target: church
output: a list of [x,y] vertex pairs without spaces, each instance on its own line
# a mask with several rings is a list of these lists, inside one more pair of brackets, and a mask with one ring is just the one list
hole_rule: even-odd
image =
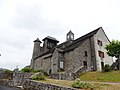
[[58,73],[62,71],[67,72],[68,70],[72,72],[79,70],[82,67],[84,67],[86,71],[101,71],[105,64],[107,64],[112,65],[113,61],[113,58],[107,55],[106,51],[105,46],[110,43],[110,41],[104,31],[102,27],[100,27],[96,29],[74,40],[74,33],[71,31],[69,31],[66,35],[66,41],[62,43],[58,44],[59,42],[56,38],[49,36],[45,37],[42,41],[43,41],[43,45],[41,47],[41,42],[38,37],[34,42],[34,45],[32,57],[31,61],[30,68],[36,70],[42,69],[43,70],[49,74]]

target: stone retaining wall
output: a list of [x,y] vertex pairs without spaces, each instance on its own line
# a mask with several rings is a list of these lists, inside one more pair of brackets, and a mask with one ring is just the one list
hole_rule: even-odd
[[81,89],[70,88],[57,85],[53,84],[55,85],[51,84],[48,84],[44,83],[31,80],[26,80],[23,86],[24,89],[27,90],[79,90]]
[[14,86],[22,86],[25,80],[30,78],[33,74],[31,73],[25,73],[21,72],[17,72],[13,74],[13,78]]
[[1,79],[0,80],[0,85],[9,86],[14,86],[14,84],[13,80]]
[[63,80],[74,80],[75,78],[75,77],[74,73],[59,73],[61,74],[57,73],[56,74],[52,74],[51,73],[50,78],[54,79]]
[[13,72],[9,72],[6,70],[0,70],[0,79],[7,79],[11,80],[13,77]]
[[22,86],[26,79],[30,78],[30,76],[34,75],[31,73],[15,72],[14,71],[13,75],[9,76],[12,77],[10,79],[5,77],[8,76],[4,73],[6,72],[1,72],[0,75],[0,85],[11,86],[16,86],[14,87],[18,86]]

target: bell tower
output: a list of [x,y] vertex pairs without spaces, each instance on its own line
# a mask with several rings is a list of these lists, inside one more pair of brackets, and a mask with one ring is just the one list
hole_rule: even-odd
[[70,30],[67,34],[66,39],[67,41],[74,40],[74,33]]
[[43,39],[44,43],[43,44],[44,52],[45,52],[57,45],[58,42],[59,44],[59,41],[54,38],[50,36],[48,36]]
[[40,55],[40,47],[41,49],[40,44],[42,43],[39,39],[38,37],[34,42],[33,55],[32,56],[30,68],[33,69],[34,69],[35,61],[34,59]]

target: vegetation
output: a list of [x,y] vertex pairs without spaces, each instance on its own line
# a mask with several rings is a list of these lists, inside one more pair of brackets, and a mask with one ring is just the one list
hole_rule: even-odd
[[31,72],[35,73],[40,72],[44,74],[45,76],[49,76],[48,75],[44,70],[40,69],[38,70],[31,70]]
[[77,88],[84,89],[88,89],[88,88],[92,89],[93,87],[93,85],[89,83],[84,83],[79,80],[75,81],[74,81],[72,85],[72,87]]
[[45,80],[45,76],[43,75],[39,76],[36,76],[32,77],[32,80]]
[[5,70],[5,73],[12,73],[13,75],[13,71],[11,70]]
[[30,69],[30,66],[28,66],[24,67],[21,71],[22,72],[30,72],[35,73],[40,72],[44,74],[45,76],[49,76],[48,75],[45,71],[41,69],[37,70]]
[[101,72],[89,72],[84,74],[80,76],[80,79],[83,81],[92,81],[105,82],[120,82],[120,71],[112,71],[110,72],[105,72],[107,73]]
[[116,40],[112,40],[112,41],[109,45],[105,45],[107,46],[105,47],[107,51],[107,54],[110,56],[114,57],[119,58],[120,54],[120,41]]
[[[93,87],[93,90],[94,90],[94,89],[97,90],[119,90],[120,89],[120,85],[113,85],[109,84],[111,85],[105,84],[103,84],[91,82],[90,85],[94,86]],[[73,85],[74,81],[64,80],[48,79],[45,80],[43,80],[39,82],[45,83],[54,84],[68,87],[73,87]],[[84,89],[87,90],[92,90],[92,89]]]
[[25,72],[31,72],[33,70],[28,67],[25,67],[20,71]]
[[12,80],[13,76],[13,71],[6,69],[2,71],[1,70],[0,77],[1,75],[1,79],[5,79]]
[[109,65],[110,64],[106,64],[102,70],[103,72],[107,72],[111,71],[111,69]]

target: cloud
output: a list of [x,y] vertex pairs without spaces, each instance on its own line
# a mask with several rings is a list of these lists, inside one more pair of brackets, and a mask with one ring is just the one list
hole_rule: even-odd
[[42,8],[43,8],[41,4],[40,3],[39,1],[40,6],[39,4],[38,6],[38,3],[34,3],[31,5],[27,4],[29,5],[21,3],[17,3],[16,8],[16,14],[18,14],[14,17],[13,17],[11,21],[12,25],[13,26],[17,28],[27,30],[36,31],[40,32],[44,30],[44,32],[47,31],[49,32],[51,28],[55,27],[54,28],[59,25],[59,26],[61,25],[59,21],[55,20],[56,21],[50,21],[46,18],[48,17],[45,17],[45,13]]
[[66,33],[70,30],[72,30],[75,35],[76,39],[77,38],[101,26],[103,26],[103,28],[110,39],[119,39],[120,37],[118,34],[120,33],[120,29],[119,25],[120,21],[120,14],[119,7],[120,1],[116,0],[83,0],[59,0],[61,1],[53,0],[4,0],[0,0],[0,47],[0,52],[2,55],[0,58],[1,63],[0,64],[1,67],[5,66],[9,68],[15,68],[17,61],[19,64],[20,68],[30,63],[31,55],[32,57],[33,42],[36,38],[40,38],[40,40],[49,35],[54,37],[60,41],[61,42],[65,41],[66,37]]

